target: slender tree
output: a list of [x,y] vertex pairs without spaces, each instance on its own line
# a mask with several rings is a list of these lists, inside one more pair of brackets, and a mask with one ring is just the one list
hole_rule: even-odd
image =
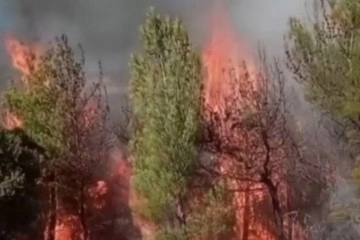
[[131,106],[133,110],[133,120],[132,125],[134,130],[131,153],[134,160],[134,178],[136,190],[146,199],[147,204],[144,211],[149,218],[163,228],[167,232],[177,229],[180,235],[186,234],[179,229],[186,224],[186,218],[182,215],[189,176],[196,158],[195,143],[199,129],[201,73],[200,59],[190,41],[187,33],[181,21],[172,19],[168,17],[163,18],[151,10],[142,29],[143,50],[133,57],[131,63]]

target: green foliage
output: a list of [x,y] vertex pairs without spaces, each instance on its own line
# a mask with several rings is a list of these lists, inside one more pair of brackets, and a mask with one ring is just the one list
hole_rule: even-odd
[[326,12],[326,6],[322,7],[325,13],[322,19],[314,23],[310,26],[298,19],[291,18],[290,23],[289,39],[291,40],[291,47],[288,52],[289,66],[299,80],[303,82],[307,90],[307,95],[310,101],[326,112],[331,113],[333,117],[342,120],[347,128],[347,137],[350,143],[357,147],[360,147],[359,135],[360,117],[360,67],[360,24],[360,3],[356,0],[341,0],[331,2],[327,5],[330,9]]
[[[33,62],[32,71],[23,77],[21,81],[15,82],[5,94],[3,105],[4,109],[18,116],[23,121],[22,132],[43,148],[46,156],[41,163],[40,168],[39,184],[33,188],[45,187],[47,193],[42,195],[44,201],[49,202],[50,193],[55,192],[55,202],[51,202],[45,212],[49,209],[59,209],[81,215],[86,222],[91,214],[80,212],[80,207],[84,207],[85,211],[93,211],[88,208],[87,193],[86,189],[97,180],[105,165],[108,152],[108,105],[104,94],[104,87],[100,81],[87,86],[84,68],[84,58],[77,59],[73,50],[69,45],[66,37],[62,36],[49,46],[46,52]],[[11,180],[20,187],[22,183],[29,184],[23,178],[22,172],[15,171],[6,178],[7,182]]]
[[137,190],[147,199],[150,218],[157,223],[163,223],[169,220],[169,214],[172,210],[173,203],[185,193],[189,175],[195,158],[195,141],[197,136],[199,123],[201,72],[200,59],[190,42],[188,35],[183,25],[179,20],[175,20],[168,17],[163,18],[151,10],[142,28],[143,50],[132,58],[131,65],[131,101],[137,126],[134,132],[132,144],[132,154],[135,160],[135,185]]
[[0,156],[1,160],[0,163],[0,199],[4,199],[13,197],[18,192],[22,190],[24,186],[26,178],[26,174],[29,174],[29,172],[34,171],[35,167],[39,162],[38,160],[40,160],[34,151],[28,147],[24,146],[23,140],[20,135],[14,132],[8,132],[1,129],[0,136]]
[[[73,147],[72,144],[79,144],[73,142],[80,137],[75,135],[84,134],[78,127],[81,121],[85,119],[83,110],[91,100],[95,104],[94,113],[101,115],[98,110],[103,108],[102,102],[103,98],[98,93],[100,89],[98,85],[90,89],[91,94],[85,93],[86,88],[85,84],[84,59],[77,60],[72,48],[68,44],[67,37],[63,36],[61,38],[57,38],[54,44],[50,45],[45,53],[37,60],[38,64],[32,68],[33,70],[30,74],[23,76],[20,82],[15,82],[9,90],[5,93],[4,102],[4,107],[18,116],[23,120],[23,124],[22,128],[35,142],[44,147],[48,156],[48,168],[62,165],[53,161],[65,160],[65,153],[69,157],[70,153],[69,149]],[[81,147],[85,144],[83,141]]]
[[228,192],[224,184],[217,183],[206,195],[203,203],[198,208],[196,214],[194,214],[189,222],[187,231],[191,237],[198,237],[201,239],[224,239],[227,235],[231,234],[231,227],[235,223],[233,223],[235,211],[232,206],[232,194]]
[[[61,150],[64,146],[65,140],[62,135],[65,126],[64,119],[66,109],[64,103],[64,93],[63,89],[59,87],[61,79],[65,73],[63,67],[68,57],[61,48],[61,43],[58,41],[58,45],[49,49],[39,60],[39,64],[32,73],[23,77],[20,83],[14,83],[12,87],[5,93],[5,107],[23,119],[23,128],[29,136],[33,138],[38,143],[45,148],[50,156],[56,156],[61,154]],[[28,85],[22,84],[26,82],[29,83]]]
[[186,225],[176,228],[164,228],[157,237],[158,240],[167,240],[206,239],[227,239],[232,234],[231,229],[233,225],[234,216],[235,212],[232,206],[232,194],[228,192],[224,184],[220,183],[216,183],[215,186],[206,193],[203,199],[199,199],[199,203],[192,205],[193,211],[189,217],[188,217]]
[[13,131],[0,130],[0,135],[0,213],[0,239],[12,239],[11,237],[14,232],[22,232],[31,230],[33,231],[38,229],[30,229],[39,216],[39,209],[40,203],[36,185],[40,175],[39,163],[41,162],[42,154],[44,150],[21,131],[18,129]]
[[[346,128],[346,136],[350,143],[360,151],[360,79],[360,2],[357,0],[339,0],[337,1],[322,1],[322,5],[321,10],[325,13],[318,20],[310,25],[298,19],[292,18],[290,22],[289,40],[291,41],[291,47],[288,52],[289,67],[298,79],[305,85],[308,99],[322,110],[341,120]],[[346,206],[336,207],[330,217],[336,221],[352,220],[358,216],[358,204],[351,204]],[[356,181],[360,181],[360,175],[359,160],[356,167],[354,168],[353,175]],[[317,12],[314,17],[318,17]]]
[[359,79],[360,73],[360,47],[359,16],[360,6],[358,0],[340,0],[330,5],[329,13],[324,16],[326,21],[318,21],[309,26],[307,23],[295,18],[290,19],[290,25],[289,38],[291,41],[291,48],[288,53],[291,69],[299,79],[304,82],[307,89],[308,98],[322,109],[335,115],[346,118],[357,119],[360,114],[360,83]]

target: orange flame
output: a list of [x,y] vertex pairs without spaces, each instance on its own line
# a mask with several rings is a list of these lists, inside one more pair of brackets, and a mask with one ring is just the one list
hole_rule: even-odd
[[43,49],[40,44],[35,44],[27,45],[16,38],[12,35],[8,35],[5,39],[5,47],[8,54],[10,55],[13,67],[24,75],[29,75],[32,71],[36,69],[38,62],[37,60],[43,51]]
[[[34,70],[38,67],[39,60],[38,62],[39,57],[43,50],[39,44],[26,45],[9,33],[5,38],[5,48],[11,59],[12,65],[15,69],[19,71],[23,76],[22,80],[22,84],[26,87],[28,87],[27,76]],[[4,119],[1,126],[8,130],[13,130],[11,129],[22,127],[23,123],[22,119],[16,114],[7,110],[5,112]]]
[[[224,109],[230,106],[226,106],[226,98],[232,94],[239,94],[236,99],[240,107],[244,106],[242,100],[247,101],[252,101],[242,97],[240,92],[233,88],[250,89],[256,91],[257,78],[258,74],[256,70],[255,63],[244,41],[239,38],[231,27],[225,16],[225,11],[218,7],[216,7],[210,22],[211,32],[210,38],[203,50],[204,76],[204,90],[205,104],[209,110],[222,114]],[[250,189],[257,189],[262,187],[244,182],[231,181],[231,188],[245,188],[249,190],[248,192],[236,193],[233,200],[236,210],[236,222],[235,231],[238,238],[249,238],[249,239],[270,240],[274,239],[273,235],[268,227],[263,225],[259,220],[255,220],[253,215],[255,202],[263,200],[265,196],[262,190],[256,192]],[[229,171],[232,167],[232,160],[221,156],[220,161],[220,170],[224,173]],[[247,75],[247,79],[243,78]],[[248,234],[247,237],[243,234]],[[252,232],[251,234],[246,232]]]
[[224,107],[224,98],[230,93],[229,85],[231,74],[239,80],[240,80],[241,75],[244,74],[243,62],[246,62],[246,69],[250,75],[250,78],[255,79],[255,65],[250,53],[244,41],[239,38],[232,29],[221,8],[216,7],[215,10],[211,16],[210,25],[210,39],[206,44],[202,55],[205,73],[205,100],[207,105],[212,106],[215,110]]
[[21,118],[17,115],[8,111],[5,111],[3,123],[2,121],[2,127],[7,130],[12,130],[17,128],[21,128],[23,124],[23,122]]

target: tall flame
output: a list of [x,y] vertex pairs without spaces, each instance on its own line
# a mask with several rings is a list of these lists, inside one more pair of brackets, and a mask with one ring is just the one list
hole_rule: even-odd
[[[209,40],[205,46],[202,56],[203,60],[205,73],[204,86],[205,103],[208,110],[215,112],[221,115],[225,109],[229,107],[226,102],[229,95],[234,94],[239,94],[236,99],[240,101],[239,106],[244,106],[242,101],[253,101],[242,97],[240,92],[234,91],[233,87],[244,89],[249,89],[256,90],[258,72],[256,70],[255,62],[251,54],[244,41],[240,39],[231,27],[225,16],[225,12],[217,5],[211,16],[210,24],[211,32]],[[260,221],[254,218],[254,207],[255,203],[264,199],[264,190],[256,191],[251,189],[263,188],[260,184],[251,184],[244,182],[230,181],[231,188],[242,188],[249,191],[234,194],[233,203],[236,209],[236,222],[235,231],[238,239],[274,240],[271,230]],[[232,160],[227,157],[220,157],[220,171],[224,173],[231,171],[232,165]]]
[[229,89],[230,73],[236,77],[238,77],[244,74],[243,62],[245,62],[248,73],[251,74],[250,78],[255,79],[255,66],[254,61],[244,41],[241,40],[236,34],[231,27],[225,16],[225,12],[218,5],[211,14],[210,25],[210,33],[209,40],[204,47],[202,57],[205,68],[205,100],[207,105],[212,106],[215,110],[223,107],[226,95],[231,94]]

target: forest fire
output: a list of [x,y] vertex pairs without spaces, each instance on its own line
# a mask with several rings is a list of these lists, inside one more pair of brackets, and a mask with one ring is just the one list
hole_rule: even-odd
[[[47,4],[33,11],[23,4],[0,4],[7,14],[5,24],[0,24],[0,32],[16,32],[25,38],[5,33],[3,41],[9,60],[1,64],[5,75],[13,74],[9,83],[3,78],[0,124],[0,240],[115,240],[152,239],[267,240],[360,239],[360,233],[356,224],[358,195],[356,191],[360,181],[359,144],[360,122],[356,93],[360,91],[360,85],[353,81],[360,77],[359,71],[350,71],[359,61],[345,58],[358,52],[346,45],[350,41],[359,46],[358,30],[353,29],[355,8],[345,0],[314,5],[314,14],[309,21],[303,21],[297,5],[264,3],[263,7],[281,8],[283,15],[275,18],[253,4],[239,4],[232,1],[204,1],[200,3],[158,2],[160,12],[151,6],[140,28],[138,43],[128,33],[145,12],[140,5],[128,4],[124,7],[126,14],[119,14],[122,3],[111,12],[104,4],[92,2],[83,7],[78,1],[59,1],[57,10]],[[208,34],[200,48],[191,38],[205,28]],[[29,39],[46,39],[57,32],[68,33],[53,38],[49,44],[38,40],[33,43]],[[265,47],[277,48],[281,40],[286,41],[281,55]],[[258,49],[248,40],[255,38],[264,44]],[[204,10],[208,21],[203,22],[204,15],[196,13],[197,8]],[[248,36],[239,35],[239,29],[247,29]],[[104,12],[109,13],[109,18],[97,19]],[[118,26],[125,18],[131,23]],[[102,60],[94,70],[95,60]],[[110,14],[119,15],[121,19],[112,18]],[[128,75],[128,81],[118,81]],[[94,18],[86,16],[90,10]],[[300,17],[291,16],[290,10]],[[343,49],[350,50],[344,56]]]
[[[205,120],[211,122],[214,115],[220,120],[215,123],[214,131],[219,137],[222,146],[229,146],[239,153],[247,155],[248,161],[248,166],[241,166],[237,161],[244,157],[232,155],[220,148],[218,157],[220,175],[226,180],[228,189],[237,189],[232,196],[232,203],[235,210],[235,219],[234,230],[236,239],[257,240],[274,240],[279,239],[279,225],[288,224],[284,219],[277,219],[282,213],[277,205],[287,201],[287,186],[281,183],[282,171],[266,175],[260,171],[265,171],[267,158],[281,159],[271,163],[279,169],[284,149],[279,148],[272,153],[267,149],[263,134],[250,129],[245,122],[249,111],[253,115],[262,108],[261,81],[262,75],[257,68],[255,61],[249,49],[232,28],[221,8],[217,7],[211,16],[210,25],[210,35],[202,53],[202,60],[204,68],[204,110]],[[91,214],[113,207],[108,200],[115,199],[117,205],[132,207],[142,200],[138,197],[130,183],[132,175],[132,166],[119,155],[115,154],[114,172],[104,180],[94,181],[86,187],[82,186],[86,196],[82,198],[81,207],[86,206]],[[22,74],[22,80],[25,90],[32,85],[28,80],[30,74],[37,70],[40,57],[44,49],[40,44],[25,45],[13,37],[7,37],[5,44],[12,61],[13,67]],[[55,217],[55,231],[53,240],[84,239],[87,233],[79,213],[68,209],[66,200],[60,199],[53,210]],[[91,130],[95,126],[100,117],[97,111],[99,107],[98,103],[90,98],[80,108],[80,115],[84,118],[76,119],[77,129]],[[156,227],[150,222],[139,217],[134,217],[134,223],[143,235],[155,235]],[[14,114],[8,113],[5,118],[4,127],[10,129],[22,126],[21,118]],[[112,182],[116,182],[119,188],[115,197]],[[233,128],[234,120],[242,127]],[[255,175],[245,168],[254,169]],[[274,214],[270,212],[274,209],[279,212]],[[275,188],[274,181],[280,182]],[[281,193],[284,197],[279,201]]]

